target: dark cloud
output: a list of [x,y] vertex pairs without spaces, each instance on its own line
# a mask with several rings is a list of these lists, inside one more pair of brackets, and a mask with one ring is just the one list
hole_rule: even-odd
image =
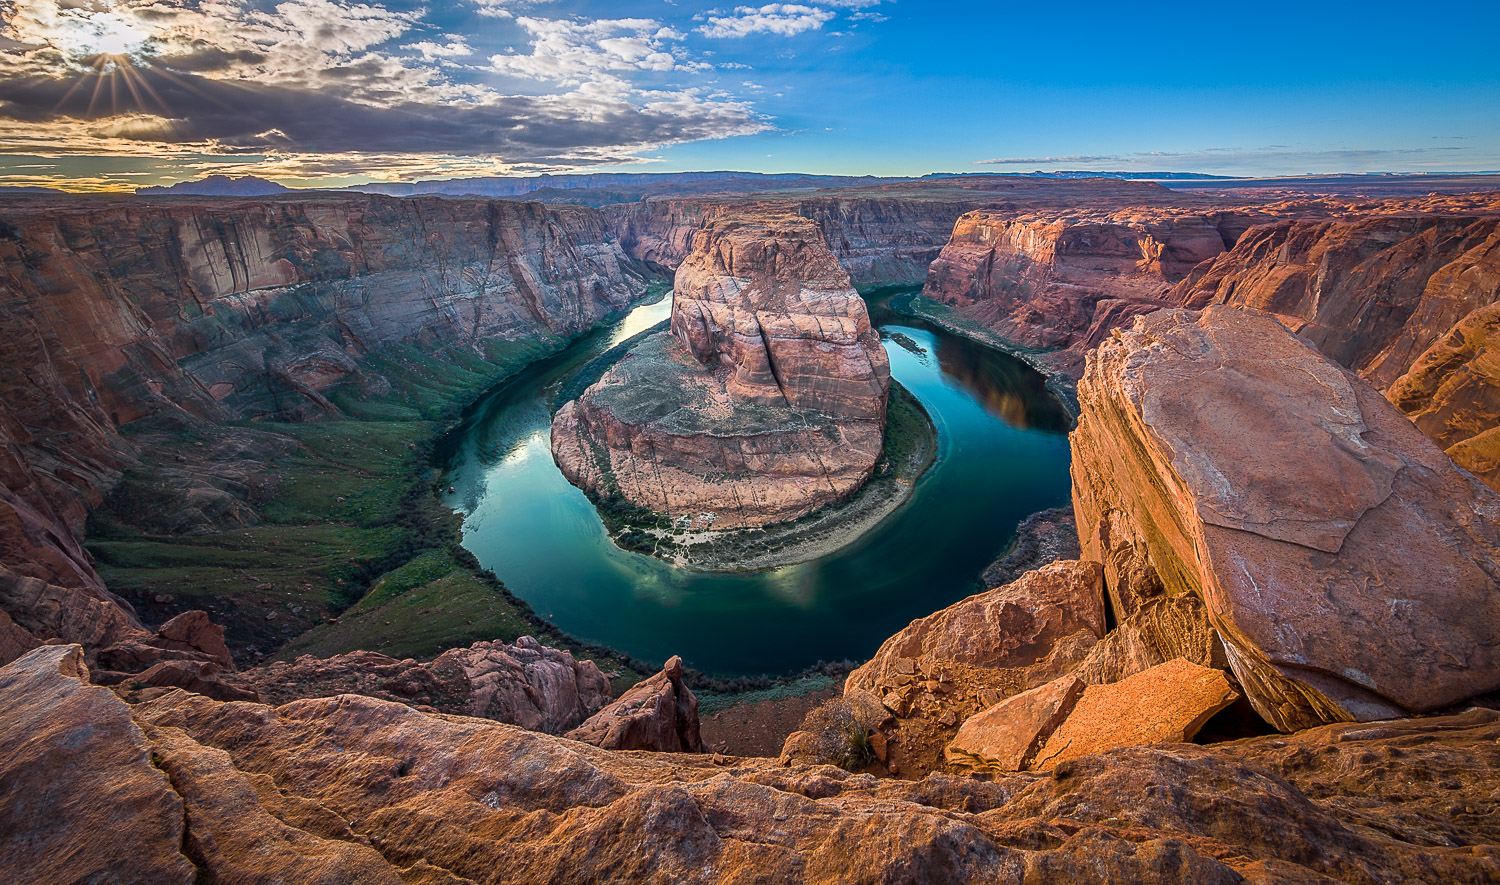
[[139,76],[133,92],[128,82],[95,84],[50,78],[29,78],[0,82],[0,118],[36,125],[74,121],[94,122],[105,136],[143,142],[182,144],[212,143],[229,152],[402,153],[493,155],[513,163],[620,162],[638,147],[720,137],[761,125],[740,105],[704,102],[637,106],[621,98],[606,96],[501,96],[483,104],[438,104],[402,100],[382,107],[353,100],[328,87],[317,91],[205,78],[190,73],[170,74],[148,68],[102,75],[103,79]]

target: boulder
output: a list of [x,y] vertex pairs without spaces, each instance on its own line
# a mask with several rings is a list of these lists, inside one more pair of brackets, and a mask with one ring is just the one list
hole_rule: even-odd
[[1093,685],[1116,682],[1155,666],[1180,657],[1201,666],[1223,670],[1228,668],[1228,660],[1221,642],[1208,620],[1207,611],[1201,599],[1194,594],[1181,594],[1173,597],[1160,596],[1145,600],[1130,617],[1122,622],[1094,647],[1072,673],[1084,682]]
[[662,671],[633,687],[619,698],[565,736],[606,749],[699,753],[705,750],[699,731],[698,705],[696,698],[682,681],[683,664],[681,658],[675,656],[667,662]]
[[1075,705],[1047,737],[1029,767],[1048,771],[1067,760],[1123,747],[1189,741],[1212,716],[1232,704],[1240,695],[1231,685],[1224,672],[1200,666],[1179,658],[1159,665],[1115,683],[1089,686],[1077,695]]
[[1106,631],[1100,565],[1084,561],[1059,561],[1025,574],[1010,584],[966,598],[934,614],[915,621],[883,643],[872,659],[846,677],[845,692],[861,690],[882,696],[898,686],[901,677],[916,673],[917,659],[954,662],[986,668],[1023,668],[1041,665],[1053,671],[1048,679],[1070,669]]
[[1027,768],[1044,741],[1070,713],[1086,686],[1077,677],[1069,675],[1007,699],[965,721],[944,753],[948,762],[972,770],[1020,771]]
[[1083,414],[1072,437],[1074,504],[1085,557],[1135,562],[1136,572],[1105,571],[1110,582],[1140,577],[1147,589],[1111,586],[1111,596],[1137,600],[1159,593],[1200,595],[1236,676],[1259,715],[1286,732],[1327,722],[1379,719],[1437,710],[1500,686],[1500,495],[1458,467],[1375,390],[1325,357],[1270,316],[1213,305],[1200,313],[1170,309],[1143,318],[1092,353],[1079,391]]

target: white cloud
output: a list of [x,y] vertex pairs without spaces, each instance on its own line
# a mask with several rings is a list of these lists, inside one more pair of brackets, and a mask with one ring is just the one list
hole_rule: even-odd
[[474,50],[462,37],[448,35],[448,43],[440,43],[433,41],[420,41],[415,43],[403,45],[402,49],[420,53],[427,60],[448,59],[464,57],[473,54]]
[[730,16],[709,15],[707,24],[697,30],[710,38],[740,38],[759,33],[791,36],[820,28],[834,18],[836,14],[825,9],[798,4],[771,3],[758,7],[745,6],[737,7]]
[[611,75],[625,72],[697,69],[699,65],[687,63],[680,57],[681,50],[672,44],[681,40],[683,35],[650,19],[604,19],[584,22],[523,17],[515,22],[530,33],[532,40],[530,53],[493,55],[490,59],[492,69],[498,72],[551,81],[564,85],[579,85],[586,82],[603,83],[613,79]]

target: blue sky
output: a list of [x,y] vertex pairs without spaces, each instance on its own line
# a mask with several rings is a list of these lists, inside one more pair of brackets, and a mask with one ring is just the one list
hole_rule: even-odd
[[220,172],[259,174],[297,185],[551,171],[669,171],[716,169],[886,175],[1046,169],[1179,170],[1246,175],[1349,171],[1500,170],[1500,66],[1495,63],[1500,4],[1449,3],[1438,17],[1413,15],[1410,4],[1024,4],[851,0],[719,6],[661,0],[461,0],[453,3],[221,0],[14,0],[0,10],[0,183],[115,190]]

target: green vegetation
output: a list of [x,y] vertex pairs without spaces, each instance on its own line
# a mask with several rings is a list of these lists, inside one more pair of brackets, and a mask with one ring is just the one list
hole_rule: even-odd
[[448,348],[431,354],[412,347],[392,347],[362,360],[363,378],[352,379],[329,397],[344,417],[317,423],[262,421],[227,424],[159,418],[137,421],[124,431],[145,455],[145,464],[134,466],[91,520],[88,545],[108,586],[154,623],[183,610],[201,608],[226,627],[227,637],[244,666],[263,656],[332,655],[363,649],[404,657],[423,657],[480,640],[511,641],[528,633],[594,659],[632,685],[647,668],[607,650],[570,641],[514,597],[461,546],[460,520],[432,494],[438,475],[430,454],[438,437],[475,397],[531,363],[561,350],[568,341],[548,338],[519,342],[490,342],[484,358]]

